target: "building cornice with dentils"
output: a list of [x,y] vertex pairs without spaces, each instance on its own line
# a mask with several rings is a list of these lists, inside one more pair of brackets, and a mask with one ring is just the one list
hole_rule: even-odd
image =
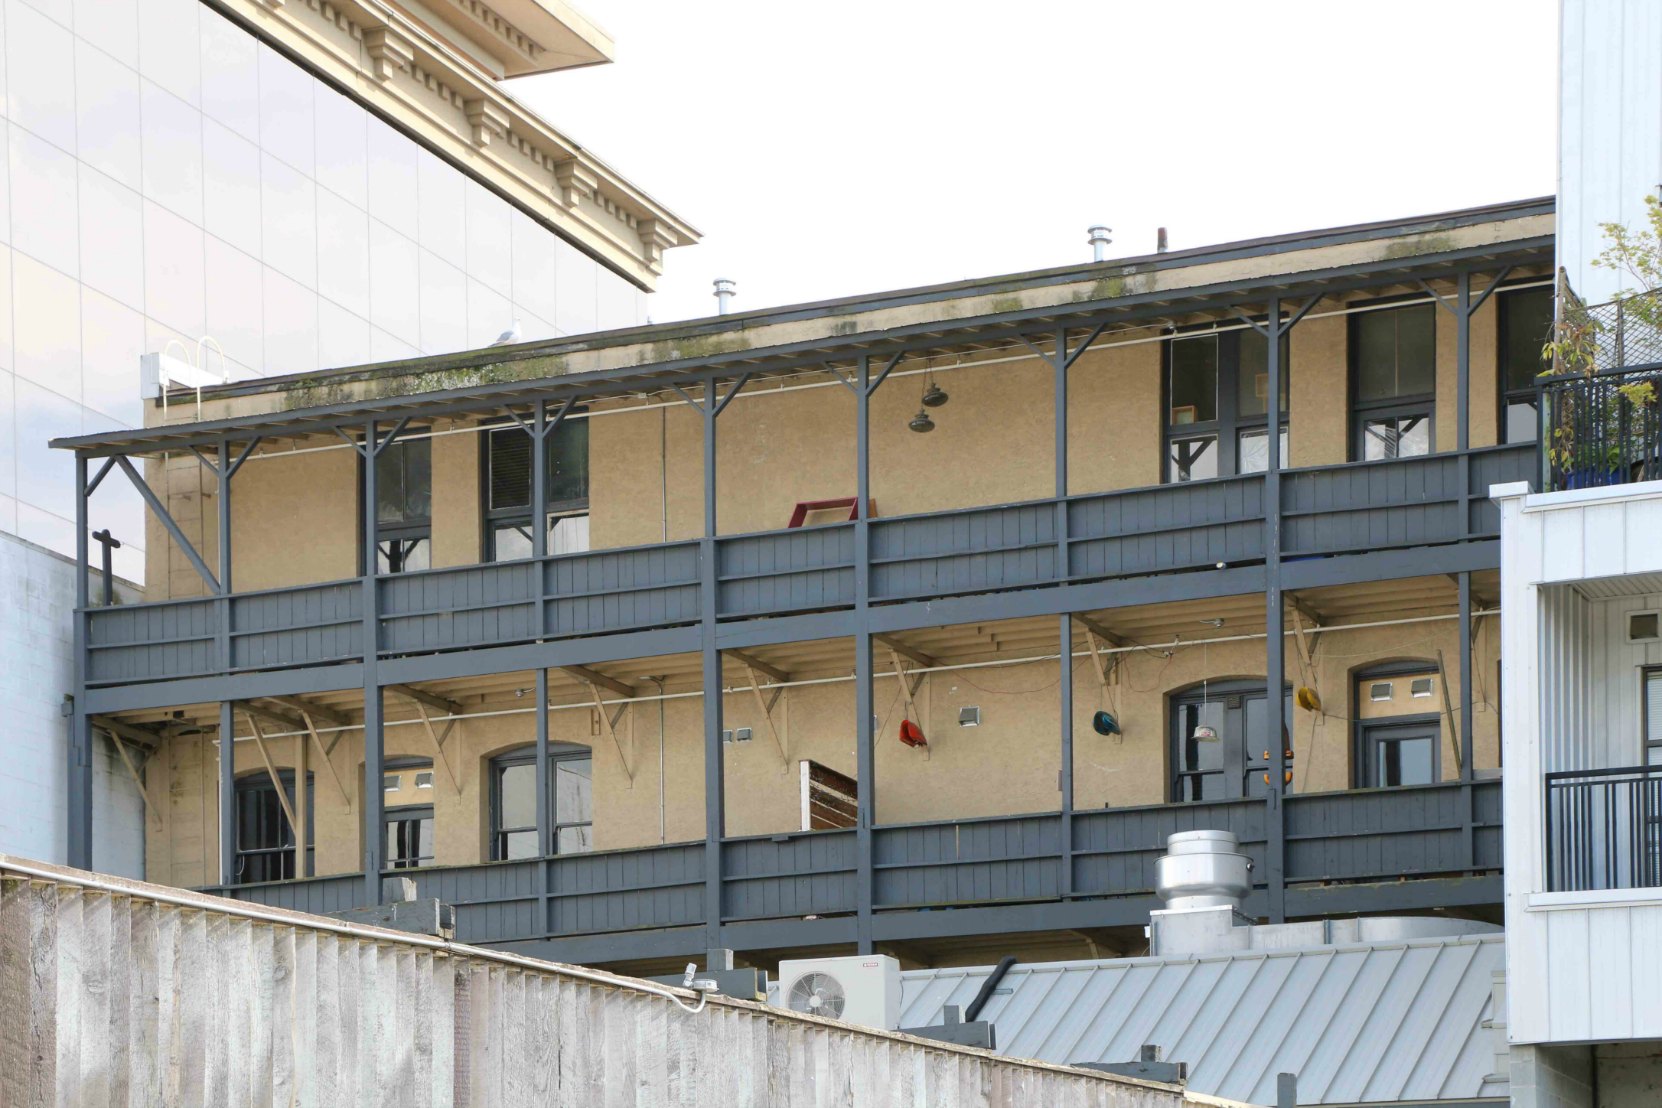
[[[384,0],[204,0],[212,6],[490,188],[636,286],[651,292],[661,271],[665,250],[698,242],[698,231],[500,88],[485,66],[436,34],[425,23]],[[546,56],[550,50],[492,10],[480,23],[529,60]],[[602,37],[593,58],[576,57],[570,65],[604,62],[610,43]],[[419,9],[434,14],[447,6],[433,3]],[[573,57],[573,48],[567,43],[562,56]]]

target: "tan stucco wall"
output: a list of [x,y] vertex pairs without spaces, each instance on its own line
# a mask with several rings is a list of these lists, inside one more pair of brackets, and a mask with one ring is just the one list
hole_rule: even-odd
[[[431,507],[433,523],[432,540],[432,565],[436,567],[475,564],[481,559],[483,541],[481,475],[481,435],[468,434],[437,434],[430,441],[433,482]],[[434,431],[446,430],[453,426],[448,420],[435,425]]]
[[353,450],[343,449],[283,457],[279,455],[246,463],[233,479],[231,496],[232,546],[235,587],[243,591],[346,578],[358,573],[358,456]]
[[[1348,317],[1338,315],[1307,318],[1292,329],[1288,338],[1289,382],[1289,464],[1294,467],[1328,464],[1349,457],[1349,418]],[[1318,305],[1316,312],[1328,310],[1328,304]]]

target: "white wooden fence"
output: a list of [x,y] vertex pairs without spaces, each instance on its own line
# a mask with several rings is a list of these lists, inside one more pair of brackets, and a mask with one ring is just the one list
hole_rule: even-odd
[[685,1012],[660,986],[604,973],[139,883],[0,857],[0,1105],[333,1106],[707,1105],[725,1108],[842,1105],[944,1108],[1041,1105],[1068,1108],[1163,1108],[1218,1101],[1171,1087],[1010,1058],[804,1016],[750,1002],[715,997],[698,1013]]

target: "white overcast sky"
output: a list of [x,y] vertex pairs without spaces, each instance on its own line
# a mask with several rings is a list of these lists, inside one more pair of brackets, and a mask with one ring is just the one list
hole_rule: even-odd
[[712,278],[736,279],[741,310],[1087,261],[1086,227],[1100,221],[1114,229],[1113,257],[1151,252],[1162,224],[1173,249],[1549,194],[1555,190],[1556,0],[1388,0],[1384,3],[1055,0],[843,0],[811,4],[796,0],[575,0],[618,42],[615,64],[515,81],[511,91],[704,233],[701,245],[672,250],[650,313],[656,322],[713,314]]

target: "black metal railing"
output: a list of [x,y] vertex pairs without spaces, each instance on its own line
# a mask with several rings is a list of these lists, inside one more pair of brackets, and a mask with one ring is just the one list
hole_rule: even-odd
[[1540,379],[1543,486],[1551,491],[1627,484],[1662,479],[1662,363],[1587,374],[1566,374]]
[[1607,769],[1554,772],[1545,775],[1546,891],[1577,891],[1662,887],[1662,765]]

